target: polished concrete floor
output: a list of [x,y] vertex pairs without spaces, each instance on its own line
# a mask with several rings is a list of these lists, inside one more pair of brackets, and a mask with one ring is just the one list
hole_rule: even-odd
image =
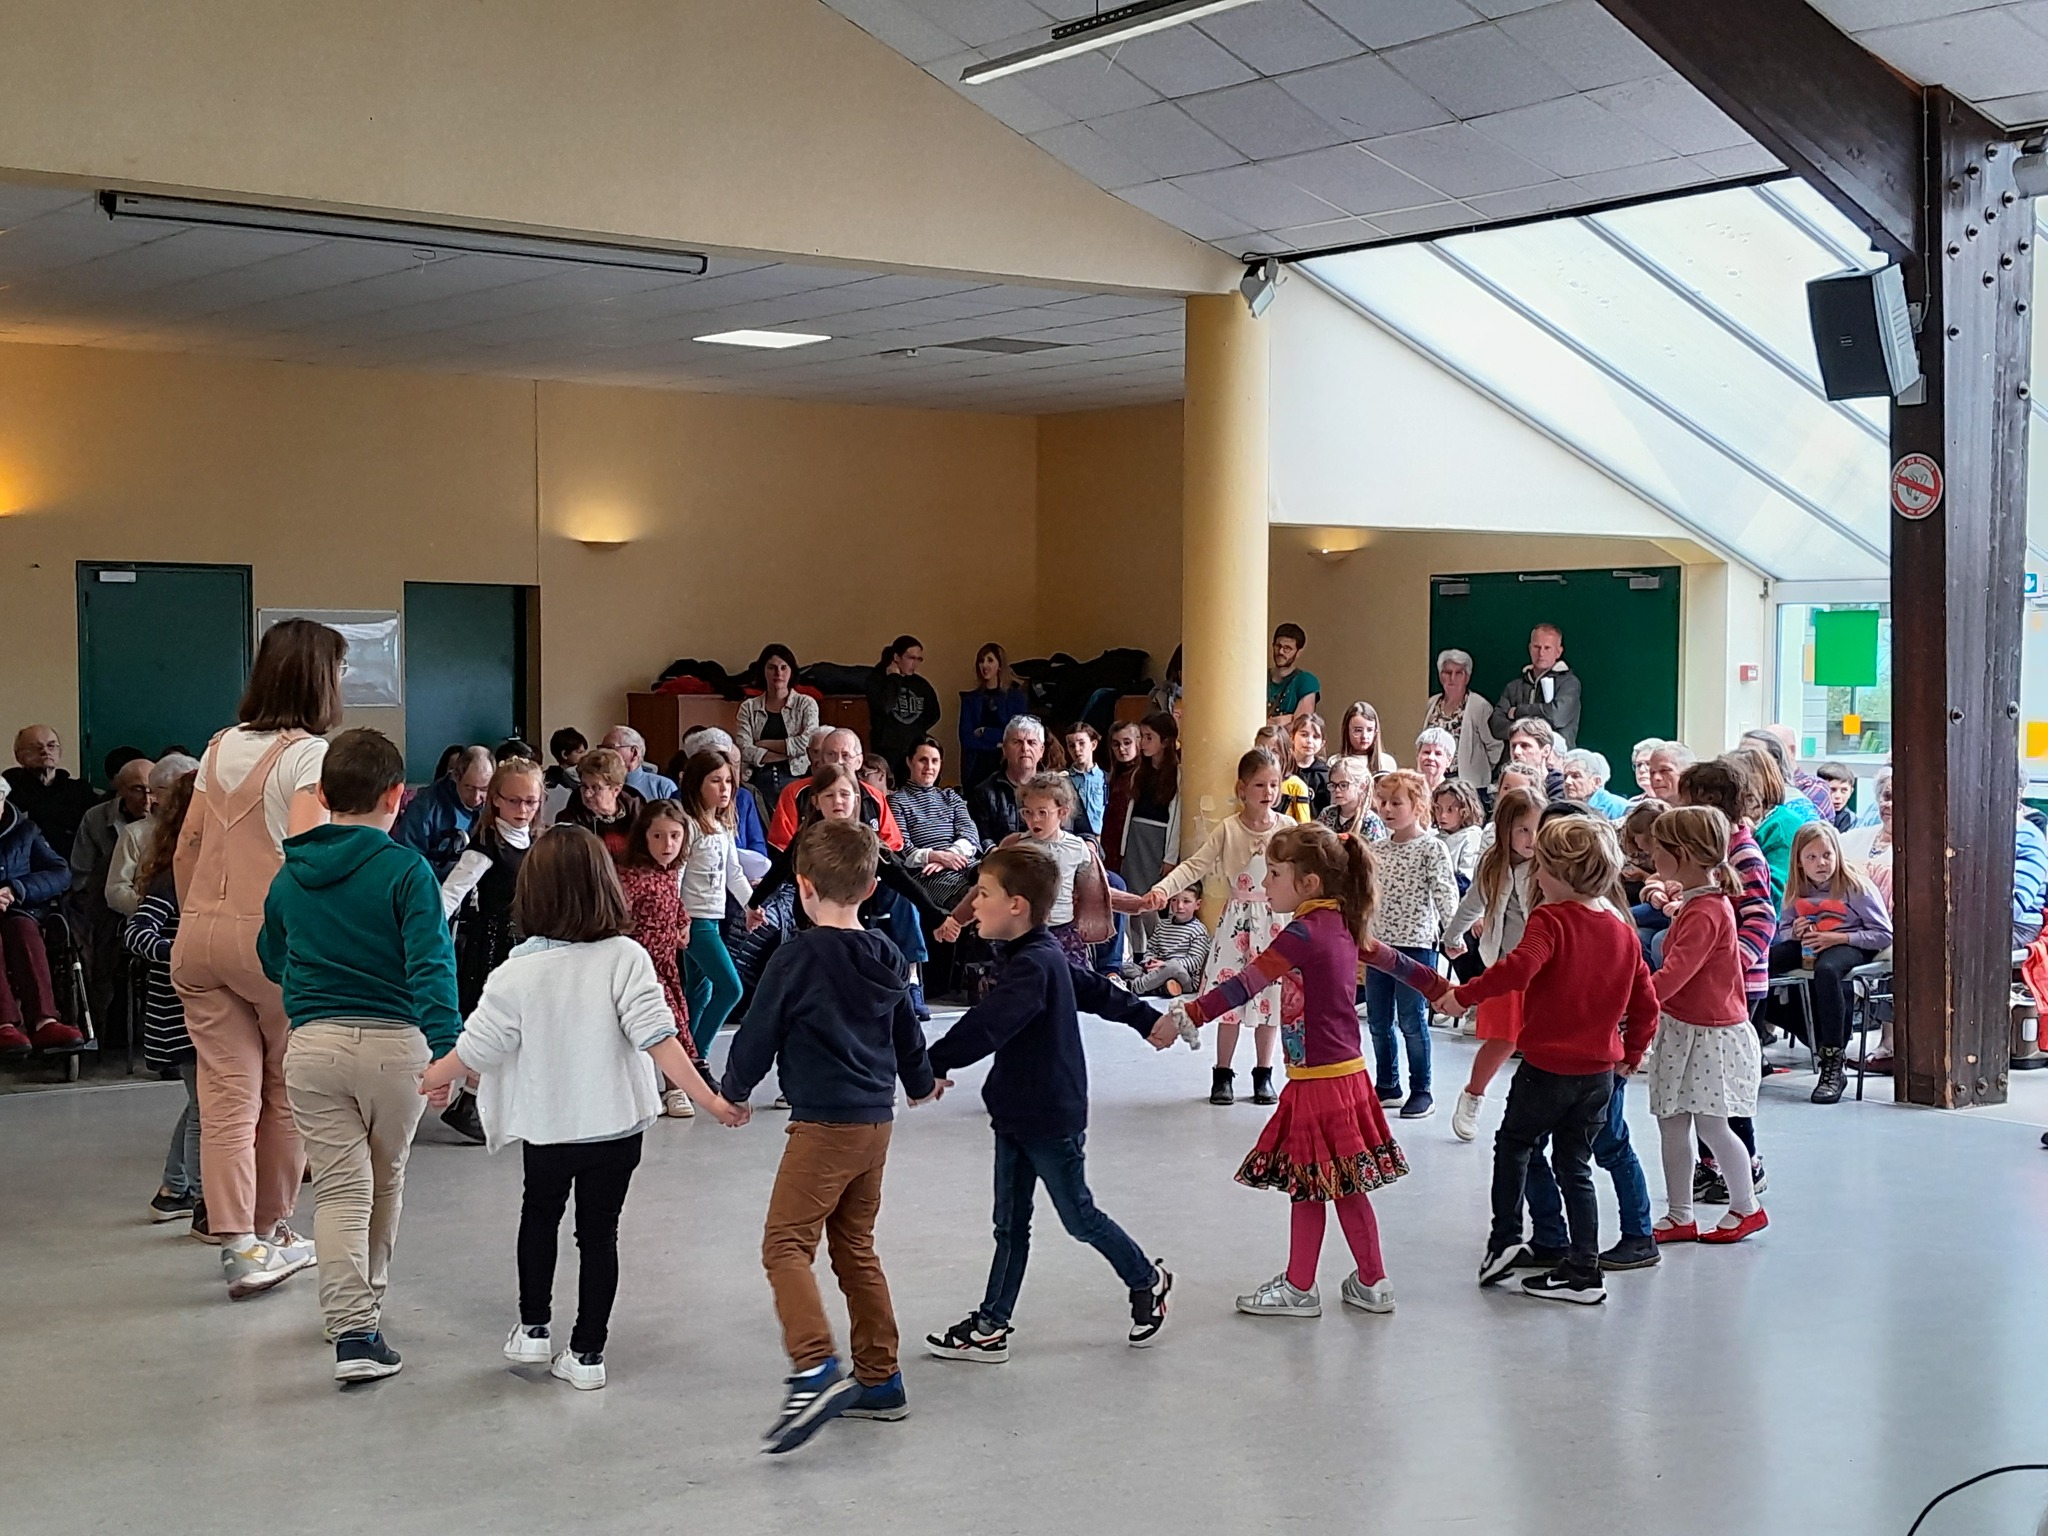
[[[430,1121],[414,1158],[386,1325],[407,1366],[392,1380],[342,1393],[333,1385],[310,1273],[261,1299],[229,1305],[211,1251],[143,1218],[181,1091],[175,1085],[87,1088],[0,1098],[7,1371],[0,1379],[0,1531],[24,1533],[259,1530],[385,1533],[862,1529],[912,1533],[1701,1533],[1902,1533],[1929,1495],[1993,1463],[2041,1459],[2048,1343],[2048,1157],[2031,1125],[1876,1104],[1810,1107],[1804,1074],[1772,1079],[1760,1121],[1771,1174],[1769,1232],[1733,1250],[1677,1250],[1655,1271],[1613,1277],[1606,1307],[1581,1310],[1476,1290],[1471,1279],[1484,1229],[1486,1144],[1456,1145],[1443,1114],[1402,1136],[1415,1172],[1379,1201],[1399,1313],[1373,1318],[1334,1305],[1346,1261],[1333,1226],[1319,1322],[1236,1317],[1230,1297],[1282,1266],[1286,1203],[1230,1182],[1263,1112],[1205,1105],[1206,1061],[1179,1050],[1157,1058],[1127,1031],[1102,1025],[1090,1034],[1096,1077],[1091,1169],[1099,1200],[1181,1276],[1171,1326],[1149,1353],[1124,1347],[1124,1296],[1102,1261],[1052,1230],[1039,1243],[1009,1365],[979,1368],[905,1356],[915,1415],[901,1424],[840,1423],[789,1459],[756,1455],[783,1366],[756,1245],[780,1139],[777,1115],[730,1133],[705,1120],[657,1126],[626,1212],[624,1274],[605,1391],[588,1395],[507,1369],[498,1348],[513,1317],[517,1159],[451,1143]],[[987,1259],[988,1130],[976,1096],[966,1091],[900,1121],[881,1236],[906,1336],[956,1320],[977,1297]],[[2048,1481],[2019,1476],[1950,1500],[1924,1534],[2034,1532]],[[1470,1046],[1438,1036],[1439,1084],[1454,1092]]]

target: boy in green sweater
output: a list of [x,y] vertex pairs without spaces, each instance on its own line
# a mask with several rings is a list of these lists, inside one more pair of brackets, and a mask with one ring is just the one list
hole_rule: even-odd
[[425,858],[388,836],[399,808],[405,766],[396,745],[376,730],[352,729],[334,738],[323,765],[318,795],[332,821],[284,841],[284,865],[270,887],[257,951],[266,974],[280,985],[292,1030],[285,1058],[285,1083],[294,1119],[306,1149],[315,1197],[321,1304],[336,1351],[335,1379],[345,1385],[390,1376],[402,1363],[380,1334],[380,1309],[400,1215],[404,1170],[417,1121],[434,1098],[445,1104],[448,1090],[423,1098],[418,1086],[428,1063],[452,1050],[461,1028],[452,944],[437,883]]

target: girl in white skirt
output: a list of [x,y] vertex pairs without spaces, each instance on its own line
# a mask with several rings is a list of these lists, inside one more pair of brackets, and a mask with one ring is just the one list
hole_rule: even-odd
[[[1668,1213],[1653,1228],[1658,1243],[1689,1241],[1722,1244],[1739,1242],[1768,1224],[1751,1180],[1748,1155],[1730,1125],[1730,1117],[1754,1114],[1760,1074],[1760,1046],[1749,1023],[1733,902],[1740,887],[1728,863],[1729,823],[1718,809],[1696,806],[1666,811],[1650,827],[1649,842],[1657,876],[1682,893],[1665,941],[1663,966],[1654,979],[1661,1015],[1648,1067],[1651,1112],[1659,1119]],[[1727,1176],[1731,1209],[1718,1225],[1701,1231],[1693,1216],[1694,1129]]]

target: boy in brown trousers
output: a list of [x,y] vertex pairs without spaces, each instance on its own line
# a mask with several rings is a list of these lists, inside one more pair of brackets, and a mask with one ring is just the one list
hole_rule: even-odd
[[[755,999],[729,1050],[722,1092],[738,1105],[774,1066],[792,1118],[765,1222],[763,1257],[792,1366],[782,1412],[765,1437],[770,1455],[793,1451],[837,1415],[894,1420],[909,1414],[897,1357],[898,1331],[889,1290],[873,1241],[899,1078],[915,1105],[937,1096],[924,1039],[910,1002],[908,967],[887,936],[861,928],[857,909],[876,887],[876,835],[861,823],[827,821],[805,830],[796,848],[795,871],[801,903],[815,925],[781,945],[765,969]],[[812,1267],[822,1233],[849,1310],[853,1367],[850,1377],[841,1367]]]

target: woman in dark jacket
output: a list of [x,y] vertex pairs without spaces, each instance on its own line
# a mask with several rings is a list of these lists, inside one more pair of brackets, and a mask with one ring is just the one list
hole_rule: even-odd
[[83,1034],[58,1018],[46,947],[34,911],[54,905],[69,888],[71,873],[68,861],[53,849],[33,820],[6,801],[7,788],[0,788],[0,953],[4,953],[4,968],[0,968],[0,1057],[19,1057],[34,1049],[75,1052],[83,1047]]
[[960,723],[962,791],[970,790],[1001,767],[1003,734],[1011,718],[1030,712],[1027,695],[1008,674],[1006,654],[1000,643],[983,644],[976,656],[977,689],[961,693]]
[[903,634],[885,648],[866,688],[869,711],[869,745],[888,762],[896,783],[907,783],[907,757],[911,748],[937,724],[941,713],[938,697],[929,682],[917,674],[925,657],[920,640]]

